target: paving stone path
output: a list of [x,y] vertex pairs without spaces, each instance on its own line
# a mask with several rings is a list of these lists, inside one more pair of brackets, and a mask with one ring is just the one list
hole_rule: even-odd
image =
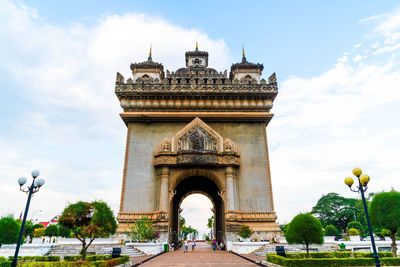
[[199,266],[210,267],[253,267],[257,266],[257,265],[235,255],[227,252],[218,250],[214,252],[213,251],[210,245],[206,244],[207,243],[198,242],[195,251],[191,251],[191,247],[189,245],[189,252],[184,254],[183,248],[175,251],[166,253],[155,258],[139,266],[150,267],[195,267]]

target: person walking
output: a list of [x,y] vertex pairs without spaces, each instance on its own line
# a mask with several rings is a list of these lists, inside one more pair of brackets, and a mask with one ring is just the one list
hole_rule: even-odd
[[214,238],[213,237],[212,244],[213,252],[215,252],[217,245],[216,239]]
[[187,253],[188,251],[188,242],[187,238],[185,238],[184,243],[184,253]]
[[196,250],[195,249],[196,243],[195,244],[195,239],[193,236],[192,241],[192,245],[191,243],[192,247],[192,251]]

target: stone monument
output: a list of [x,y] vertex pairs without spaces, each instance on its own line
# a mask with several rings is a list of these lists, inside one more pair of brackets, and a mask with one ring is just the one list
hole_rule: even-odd
[[118,231],[122,233],[126,230],[128,225],[144,217],[151,219],[161,234],[161,241],[177,241],[179,231],[178,221],[181,201],[187,196],[193,193],[200,193],[210,198],[215,216],[215,234],[219,243],[238,239],[236,233],[242,224],[249,225],[255,232],[255,236],[260,240],[272,239],[280,234],[274,210],[267,139],[267,126],[273,115],[270,111],[278,91],[275,74],[271,75],[266,82],[262,77],[263,65],[248,62],[243,51],[242,62],[232,65],[228,76],[227,70],[220,72],[208,67],[208,52],[200,51],[197,44],[195,50],[185,53],[186,67],[172,72],[164,69],[163,65],[152,60],[151,50],[147,61],[130,65],[132,76],[126,80],[121,74],[117,72],[115,91],[123,111],[120,115],[127,127],[127,135],[120,208],[118,216],[119,225]]

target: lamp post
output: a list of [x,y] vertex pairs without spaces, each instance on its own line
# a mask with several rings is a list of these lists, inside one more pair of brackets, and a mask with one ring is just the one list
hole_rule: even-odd
[[373,235],[369,217],[368,210],[366,202],[364,193],[367,189],[368,182],[370,181],[370,177],[366,174],[362,174],[362,170],[359,168],[354,168],[353,170],[353,174],[357,177],[358,183],[358,187],[357,185],[356,189],[352,189],[352,185],[354,184],[354,179],[351,177],[347,177],[344,181],[347,186],[349,186],[350,190],[354,192],[359,192],[361,193],[363,205],[366,217],[368,227],[372,245],[375,263],[377,267],[382,265],[380,263],[379,257],[376,250],[375,241]]
[[11,264],[11,267],[16,267],[17,265],[18,255],[21,242],[24,229],[27,216],[31,198],[32,194],[33,194],[39,191],[40,187],[44,185],[46,181],[42,178],[37,178],[40,174],[41,173],[37,170],[33,170],[31,174],[33,178],[33,180],[31,186],[28,186],[26,190],[21,187],[27,182],[27,178],[23,177],[18,178],[18,182],[20,186],[20,190],[28,194],[28,197],[25,210],[24,212],[24,216],[22,221],[20,230],[17,244],[13,260]]

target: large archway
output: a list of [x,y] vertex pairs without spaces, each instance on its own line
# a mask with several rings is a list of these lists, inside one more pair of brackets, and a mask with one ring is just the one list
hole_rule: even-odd
[[213,203],[213,207],[215,222],[215,227],[214,231],[217,242],[225,242],[225,238],[224,233],[225,233],[224,214],[225,209],[224,206],[224,202],[221,196],[221,190],[214,181],[210,179],[203,176],[190,176],[185,179],[181,180],[176,186],[174,191],[175,193],[170,203],[170,223],[169,221],[170,229],[170,241],[174,241],[177,242],[179,238],[178,234],[179,232],[179,227],[178,223],[180,211],[180,206],[184,198],[189,195],[195,193],[200,193],[205,195],[210,198],[211,202]]

